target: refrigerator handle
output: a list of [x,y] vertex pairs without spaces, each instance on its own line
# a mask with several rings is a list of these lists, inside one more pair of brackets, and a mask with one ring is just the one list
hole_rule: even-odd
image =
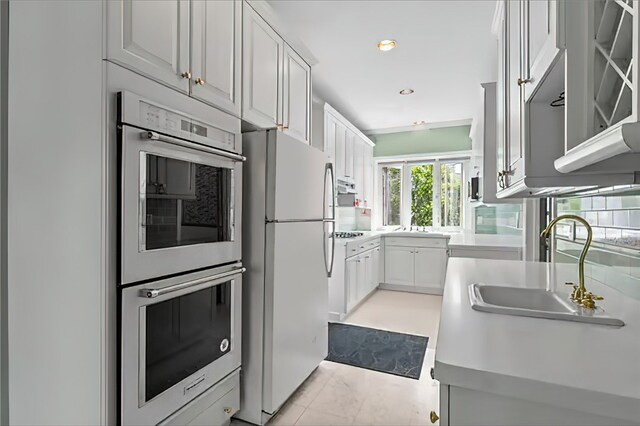
[[[335,222],[328,220],[323,223],[324,227],[325,226],[330,223],[332,227],[332,232],[328,233],[324,229],[323,236],[323,243],[325,267],[327,273],[327,277],[331,279],[334,264],[335,252],[335,236],[333,231],[335,230]],[[327,259],[327,237],[331,239],[331,260]]]
[[[336,206],[335,194],[334,173],[333,164],[329,162],[325,166],[324,186],[323,197],[323,214],[326,214],[327,190],[330,189],[331,193],[331,218],[325,218],[324,223],[332,223],[332,229],[330,237],[331,241],[331,259],[327,260],[327,239],[326,230],[323,234],[323,241],[325,264],[328,278],[332,276],[333,267],[335,255],[335,237],[334,233],[335,229],[335,204]],[[329,174],[331,183],[330,188],[327,188],[327,174]]]
[[[330,189],[331,193],[331,218],[324,217],[324,219],[335,219],[335,207],[336,203],[335,196],[335,179],[333,165],[332,163],[326,163],[325,168],[324,190],[323,193],[323,210],[324,210],[323,214],[326,214],[327,190]],[[329,174],[331,179],[331,187],[327,188],[327,174]]]

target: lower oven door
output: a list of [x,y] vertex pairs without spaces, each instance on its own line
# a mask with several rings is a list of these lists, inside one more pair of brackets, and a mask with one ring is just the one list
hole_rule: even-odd
[[122,424],[156,424],[185,405],[198,395],[241,366],[241,275],[244,270],[239,263],[228,266],[199,272],[138,286],[121,289],[121,408]]
[[180,139],[142,130],[135,127],[124,125],[121,130],[121,193],[120,197],[121,223],[121,284],[128,284],[227,263],[241,260],[241,220],[242,156],[208,147]]

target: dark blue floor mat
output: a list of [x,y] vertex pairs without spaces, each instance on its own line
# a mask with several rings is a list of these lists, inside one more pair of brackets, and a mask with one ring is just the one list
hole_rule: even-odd
[[428,342],[428,337],[398,333],[340,323],[329,323],[329,344],[327,360],[410,378],[419,379],[421,372]]

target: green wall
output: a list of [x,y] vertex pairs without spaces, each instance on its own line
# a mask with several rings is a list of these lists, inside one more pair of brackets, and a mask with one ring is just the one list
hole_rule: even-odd
[[407,155],[439,153],[455,151],[462,151],[471,150],[472,142],[469,136],[470,125],[446,127],[394,133],[371,135],[369,136],[375,144],[374,153],[374,157],[381,157]]

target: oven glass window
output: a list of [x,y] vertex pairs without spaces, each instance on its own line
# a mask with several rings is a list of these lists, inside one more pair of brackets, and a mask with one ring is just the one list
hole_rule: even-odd
[[231,281],[152,305],[146,306],[146,352],[145,369],[146,385],[145,393],[147,402],[187,377],[229,352],[231,348]]
[[204,243],[233,241],[233,198],[234,190],[233,171],[228,168],[217,167],[163,157],[145,153],[146,177],[146,195],[143,199],[145,212],[143,227],[142,250],[150,250]]

